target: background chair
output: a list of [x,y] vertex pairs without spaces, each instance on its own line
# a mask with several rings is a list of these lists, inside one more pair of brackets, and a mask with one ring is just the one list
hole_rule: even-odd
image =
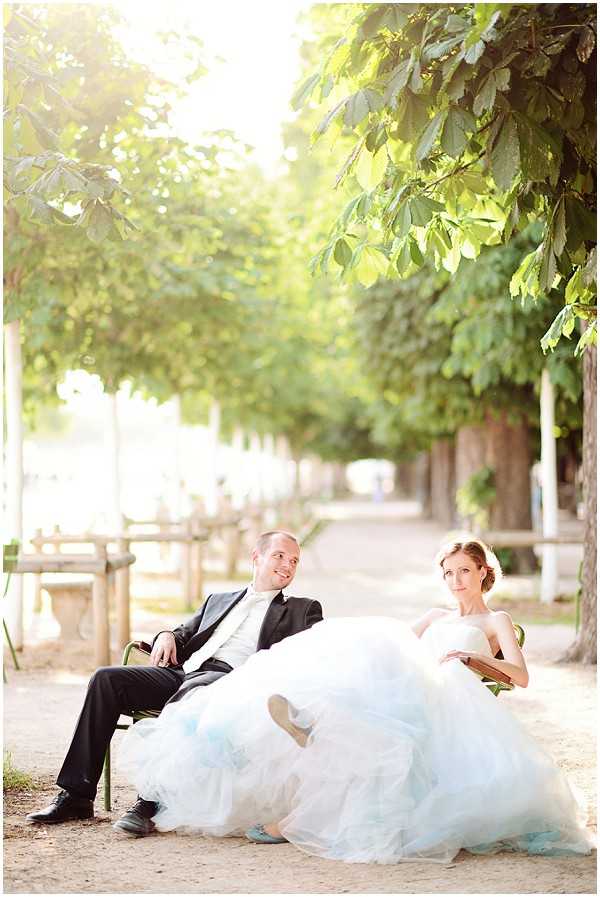
[[[3,595],[3,599],[6,599],[12,574],[17,564],[19,549],[19,543],[16,539],[3,545],[3,571],[6,575]],[[3,616],[4,635],[9,647],[13,661],[16,670],[20,670],[16,654],[7,625]],[[6,672],[3,664],[3,681],[7,682]]]

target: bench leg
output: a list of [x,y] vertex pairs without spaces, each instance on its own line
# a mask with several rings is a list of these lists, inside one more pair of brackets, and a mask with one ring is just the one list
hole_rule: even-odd
[[104,804],[105,811],[110,812],[111,810],[111,758],[110,753],[111,749],[109,744],[106,751],[103,770],[103,782]]
[[3,620],[4,632],[11,654],[14,665],[16,670],[20,670],[14,647],[9,633],[8,628],[4,619]]

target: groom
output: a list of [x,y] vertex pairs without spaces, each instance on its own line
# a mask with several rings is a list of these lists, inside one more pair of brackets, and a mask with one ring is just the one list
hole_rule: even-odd
[[[138,708],[162,709],[167,702],[178,700],[192,688],[209,685],[241,664],[251,655],[311,626],[323,619],[320,602],[311,599],[284,596],[281,591],[293,581],[299,561],[300,549],[296,537],[285,531],[278,530],[261,534],[252,553],[253,577],[250,585],[238,592],[211,594],[194,617],[174,630],[161,632],[154,638],[149,666],[116,666],[99,668],[92,677],[72,741],[57,780],[61,790],[48,807],[27,816],[27,822],[47,824],[94,817],[93,804],[106,750],[115,731],[120,714]],[[136,836],[148,835],[154,828],[152,818],[157,809],[155,803],[139,799],[114,825],[117,830]]]

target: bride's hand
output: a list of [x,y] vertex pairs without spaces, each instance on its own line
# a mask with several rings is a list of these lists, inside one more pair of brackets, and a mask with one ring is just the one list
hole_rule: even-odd
[[455,650],[449,652],[440,659],[440,664],[450,660],[457,659],[461,660],[463,663],[470,658],[473,654],[469,652]]

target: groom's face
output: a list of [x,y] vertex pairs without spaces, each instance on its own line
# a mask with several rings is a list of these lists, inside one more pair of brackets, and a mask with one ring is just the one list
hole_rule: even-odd
[[299,549],[297,543],[284,535],[278,534],[273,536],[267,546],[261,551],[255,549],[252,555],[254,566],[254,586],[257,591],[283,590],[293,579],[299,562]]

